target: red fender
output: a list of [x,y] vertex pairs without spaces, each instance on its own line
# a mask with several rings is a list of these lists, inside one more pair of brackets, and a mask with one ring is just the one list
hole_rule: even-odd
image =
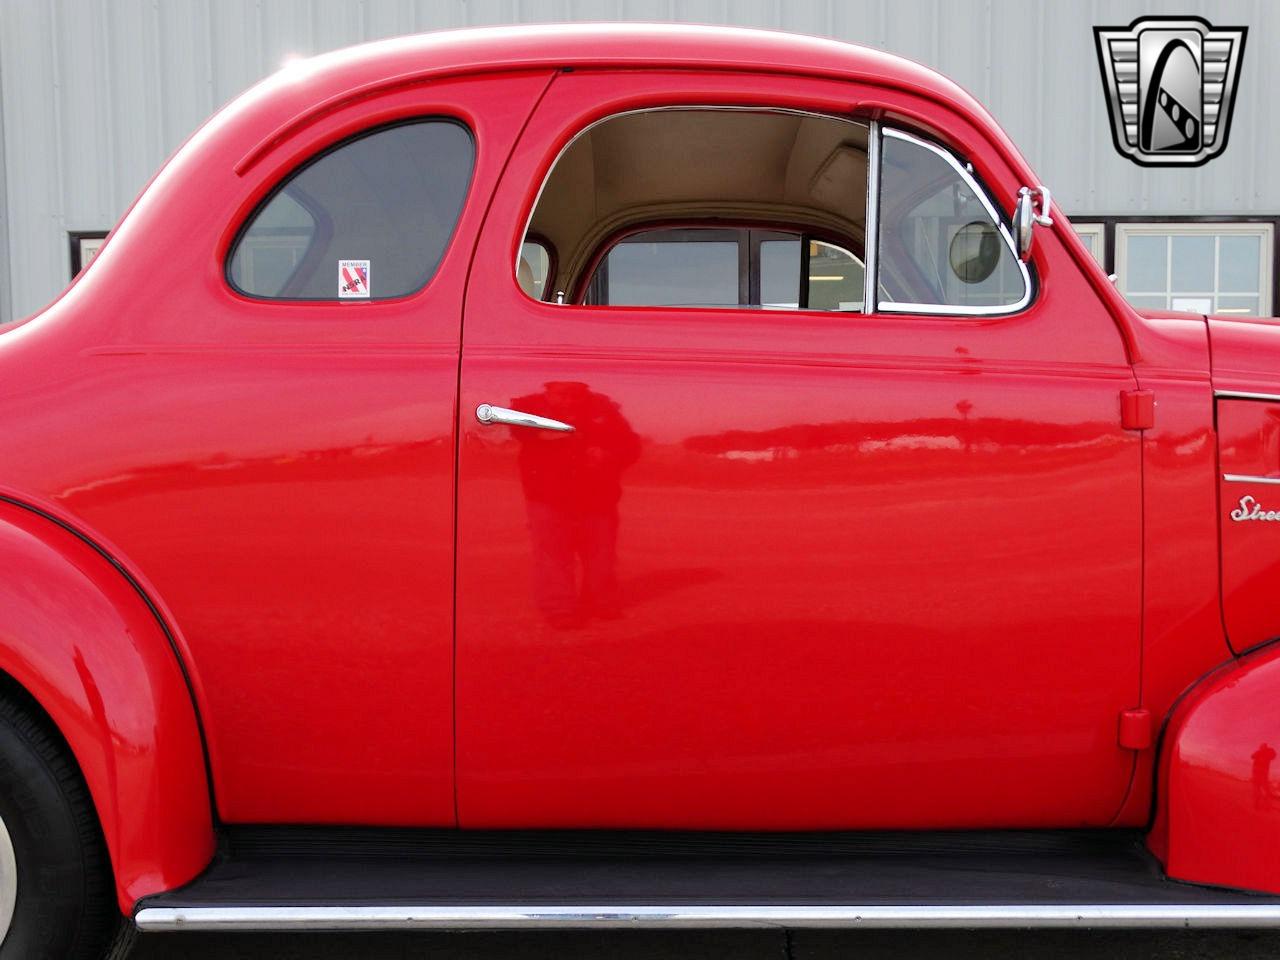
[[1175,709],[1162,740],[1156,820],[1147,842],[1172,879],[1280,894],[1280,709],[1280,644],[1273,644],[1217,670],[1192,688]]
[[41,705],[67,742],[85,778],[99,817],[114,870],[119,906],[128,915],[139,898],[189,882],[210,861],[214,848],[214,832],[202,741],[191,694],[167,633],[140,592],[106,557],[86,541],[38,513],[8,502],[0,502],[0,661],[0,667]]

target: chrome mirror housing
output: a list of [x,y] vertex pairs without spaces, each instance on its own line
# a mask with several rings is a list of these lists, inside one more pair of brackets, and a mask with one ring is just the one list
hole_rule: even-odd
[[1041,185],[1033,188],[1023,186],[1018,192],[1013,221],[1014,240],[1019,257],[1025,262],[1029,257],[1033,240],[1033,233],[1035,226],[1052,226],[1053,221],[1050,215],[1051,196],[1048,187]]

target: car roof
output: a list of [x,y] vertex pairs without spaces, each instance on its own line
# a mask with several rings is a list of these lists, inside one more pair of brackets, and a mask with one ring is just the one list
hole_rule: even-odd
[[943,97],[973,100],[962,88],[940,74],[911,60],[861,45],[812,36],[752,28],[662,23],[567,23],[470,28],[432,32],[361,44],[313,57],[308,61],[317,77],[329,73],[369,74],[384,70],[398,74],[417,67],[443,72],[451,68],[470,71],[481,65],[502,68],[591,64],[646,65],[696,65],[706,69],[745,68],[808,73],[828,73],[873,78],[890,83],[903,82]]
[[902,57],[852,43],[775,31],[734,27],[651,23],[577,23],[486,27],[439,31],[371,42],[292,62],[231,103],[223,114],[258,114],[258,107],[275,116],[286,100],[293,111],[304,110],[305,97],[320,105],[348,91],[369,91],[382,85],[453,74],[572,67],[671,67],[721,70],[731,69],[801,74],[865,81],[915,92],[968,114],[998,131],[998,125],[981,104],[959,85],[933,70]]

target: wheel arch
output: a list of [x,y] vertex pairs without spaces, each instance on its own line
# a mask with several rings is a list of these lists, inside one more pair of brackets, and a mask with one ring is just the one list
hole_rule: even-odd
[[1187,882],[1280,894],[1280,713],[1274,706],[1280,695],[1280,642],[1272,642],[1212,671],[1185,692],[1171,712],[1159,742],[1154,819],[1147,843],[1171,878]]
[[0,580],[0,673],[35,702],[72,753],[92,797],[112,866],[120,911],[128,915],[139,898],[187,883],[208,864],[214,849],[213,812],[205,749],[193,695],[171,636],[152,601],[109,553],[59,518],[6,496],[0,496],[0,564],[8,571]]

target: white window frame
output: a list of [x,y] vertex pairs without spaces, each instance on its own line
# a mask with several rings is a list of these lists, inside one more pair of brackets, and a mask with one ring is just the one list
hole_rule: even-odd
[[1106,224],[1101,222],[1094,222],[1086,221],[1077,223],[1072,221],[1071,225],[1076,234],[1082,237],[1088,236],[1094,238],[1093,251],[1095,260],[1105,269],[1107,261],[1106,238]]
[[[1184,221],[1118,222],[1115,227],[1115,259],[1118,287],[1126,296],[1173,296],[1172,278],[1167,275],[1171,268],[1171,256],[1166,252],[1166,289],[1162,291],[1131,291],[1127,289],[1127,254],[1129,237],[1143,235],[1169,236],[1173,235],[1256,236],[1260,238],[1259,307],[1258,316],[1267,317],[1273,314],[1272,294],[1273,290],[1272,271],[1275,237],[1274,225],[1270,223],[1242,222],[1185,222]],[[1214,289],[1206,291],[1175,291],[1182,296],[1202,296],[1210,299],[1215,307],[1218,297],[1247,296],[1251,294],[1217,289],[1218,278],[1217,251],[1219,245],[1215,244]]]

